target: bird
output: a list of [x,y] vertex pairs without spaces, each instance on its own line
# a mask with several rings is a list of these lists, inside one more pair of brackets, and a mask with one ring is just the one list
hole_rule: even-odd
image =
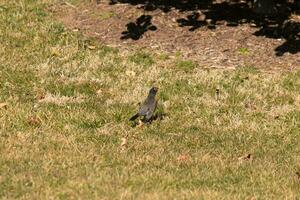
[[157,104],[157,100],[155,99],[156,93],[157,95],[158,88],[156,87],[152,87],[149,92],[148,96],[147,97],[140,107],[137,113],[130,118],[130,121],[133,121],[139,117],[143,117],[142,121],[149,123],[155,111]]

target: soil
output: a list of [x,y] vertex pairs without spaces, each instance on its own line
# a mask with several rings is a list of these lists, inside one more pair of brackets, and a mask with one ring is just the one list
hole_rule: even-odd
[[209,19],[205,19],[202,14],[206,10],[189,10],[183,11],[174,7],[166,12],[160,9],[153,9],[147,12],[141,4],[134,5],[125,3],[117,3],[113,5],[106,1],[94,2],[86,2],[74,5],[67,3],[54,4],[50,9],[59,20],[72,30],[81,32],[89,37],[95,38],[106,45],[123,49],[139,49],[156,50],[168,53],[172,55],[179,54],[185,59],[195,60],[202,68],[236,68],[242,66],[251,66],[266,70],[272,69],[281,70],[291,70],[300,68],[300,39],[289,40],[282,37],[269,37],[268,34],[258,34],[261,28],[258,24],[246,19],[241,19],[242,23],[234,24],[230,24],[230,21],[221,19],[215,22],[215,26],[211,27]]

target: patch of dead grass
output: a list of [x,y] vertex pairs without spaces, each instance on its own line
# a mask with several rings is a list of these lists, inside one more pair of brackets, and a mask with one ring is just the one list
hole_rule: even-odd
[[71,103],[80,103],[84,102],[85,98],[84,96],[79,94],[80,95],[70,97],[66,96],[62,96],[57,94],[54,94],[46,93],[44,97],[37,102],[42,103],[50,103],[58,105],[63,105]]

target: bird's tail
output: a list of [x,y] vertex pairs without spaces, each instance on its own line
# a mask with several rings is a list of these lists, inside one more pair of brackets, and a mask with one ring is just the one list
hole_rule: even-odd
[[132,121],[138,118],[139,116],[138,112],[137,114],[136,114],[130,118],[130,121]]

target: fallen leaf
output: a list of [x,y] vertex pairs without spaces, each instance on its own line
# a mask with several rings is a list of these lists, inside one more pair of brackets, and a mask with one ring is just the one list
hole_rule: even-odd
[[39,100],[41,100],[45,98],[45,94],[44,93],[40,93],[36,95],[36,99]]
[[1,108],[6,109],[8,104],[6,103],[0,103],[0,110]]
[[137,74],[135,72],[131,70],[128,70],[124,73],[128,76],[131,76],[133,77]]
[[90,45],[86,46],[89,48],[87,49],[94,50],[96,49],[96,46]]
[[99,89],[99,91],[98,89],[96,93],[99,95],[101,95],[103,93],[102,89]]
[[246,155],[239,157],[238,160],[248,160],[252,159],[253,156],[250,154],[246,154]]
[[124,151],[126,147],[127,143],[127,139],[125,138],[121,138],[121,146],[120,144],[121,148],[121,151]]
[[127,145],[127,139],[125,138],[121,138],[121,146],[123,146]]
[[171,101],[166,100],[168,101],[164,101],[163,104],[164,108],[168,109],[169,108],[171,103],[169,102]]
[[180,155],[179,155],[176,160],[181,164],[185,164],[189,162],[191,158],[190,155],[186,154],[188,153],[184,153]]
[[52,56],[60,56],[60,51],[57,47],[53,47],[52,46],[51,51]]
[[29,117],[27,120],[28,124],[33,126],[37,126],[40,125],[41,121],[38,117],[37,117],[31,116],[33,117]]

